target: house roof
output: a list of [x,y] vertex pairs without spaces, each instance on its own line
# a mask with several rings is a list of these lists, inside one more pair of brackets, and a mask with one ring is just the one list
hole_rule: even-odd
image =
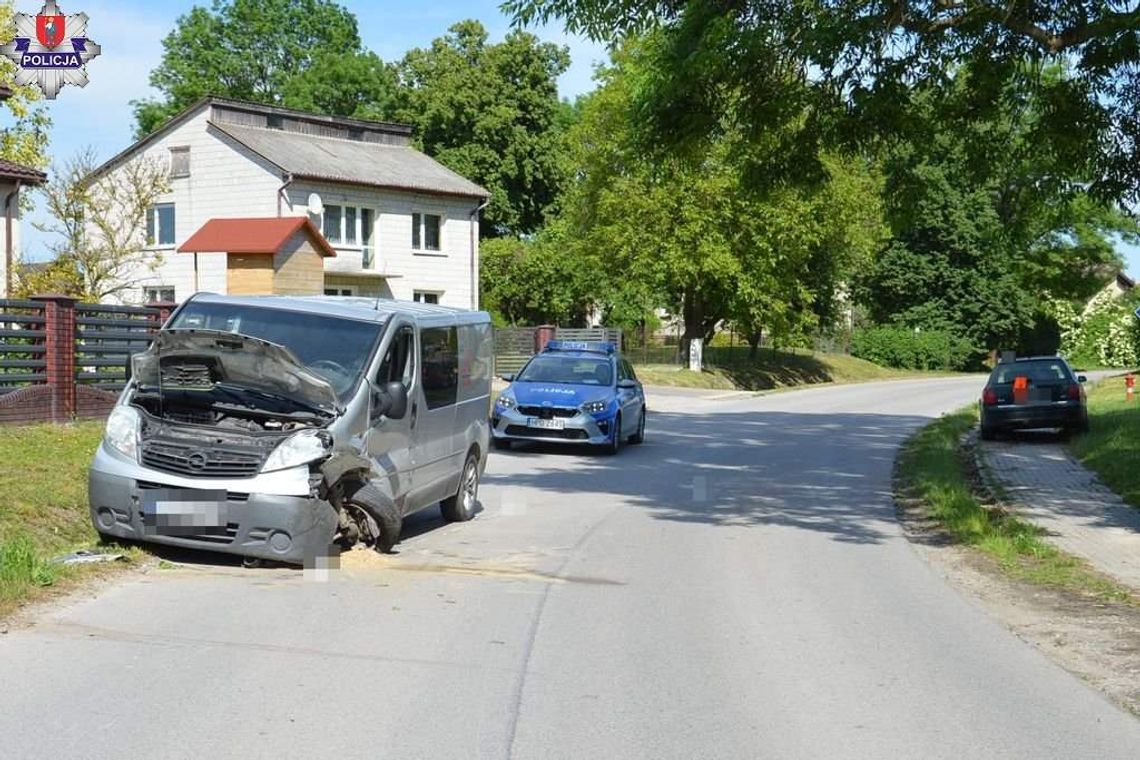
[[218,218],[210,219],[178,248],[178,252],[220,252],[250,254],[276,254],[297,232],[302,231],[320,254],[327,257],[336,256],[336,252],[307,217],[281,217],[277,218]]
[[24,183],[37,185],[47,181],[47,175],[43,172],[37,169],[13,162],[8,160],[0,159],[0,178],[5,179],[19,180]]
[[1117,273],[1116,279],[1121,288],[1125,290],[1132,290],[1135,286],[1135,281],[1122,271]]
[[226,135],[294,177],[332,182],[478,198],[489,197],[488,191],[411,147],[351,140],[227,123],[211,123],[211,127]]

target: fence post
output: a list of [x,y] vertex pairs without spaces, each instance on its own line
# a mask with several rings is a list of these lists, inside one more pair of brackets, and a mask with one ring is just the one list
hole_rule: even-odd
[[534,339],[534,351],[536,354],[542,352],[546,345],[550,340],[554,339],[556,330],[555,326],[549,325],[542,325],[535,328]]
[[51,393],[51,413],[53,422],[69,422],[73,420],[76,412],[76,345],[75,298],[63,295],[50,294],[33,296],[32,300],[44,303],[45,317],[46,379]]

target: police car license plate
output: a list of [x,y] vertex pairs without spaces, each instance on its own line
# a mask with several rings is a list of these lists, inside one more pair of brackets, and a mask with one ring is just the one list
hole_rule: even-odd
[[534,428],[551,429],[562,430],[565,426],[565,421],[561,419],[549,419],[533,418],[534,417],[528,419],[528,426]]

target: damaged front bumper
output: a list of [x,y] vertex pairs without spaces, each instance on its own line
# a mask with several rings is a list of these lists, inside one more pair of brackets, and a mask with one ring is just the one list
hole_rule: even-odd
[[308,566],[330,553],[338,522],[337,510],[328,502],[317,497],[308,464],[244,478],[212,478],[184,477],[142,466],[100,444],[89,473],[89,499],[91,519],[96,530],[105,536],[196,549],[201,549]]

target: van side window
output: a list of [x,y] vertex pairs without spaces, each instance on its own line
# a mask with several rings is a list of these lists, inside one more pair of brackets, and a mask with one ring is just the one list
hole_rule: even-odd
[[428,409],[435,409],[456,403],[458,384],[458,357],[456,327],[439,327],[437,328],[424,328],[421,333],[421,363],[424,394]]
[[489,323],[465,325],[458,327],[459,347],[459,402],[485,397],[489,392],[490,382],[494,363],[492,329]]
[[415,360],[413,327],[403,325],[393,339],[377,373],[377,384],[381,386],[389,382],[400,381],[410,392],[414,376]]

